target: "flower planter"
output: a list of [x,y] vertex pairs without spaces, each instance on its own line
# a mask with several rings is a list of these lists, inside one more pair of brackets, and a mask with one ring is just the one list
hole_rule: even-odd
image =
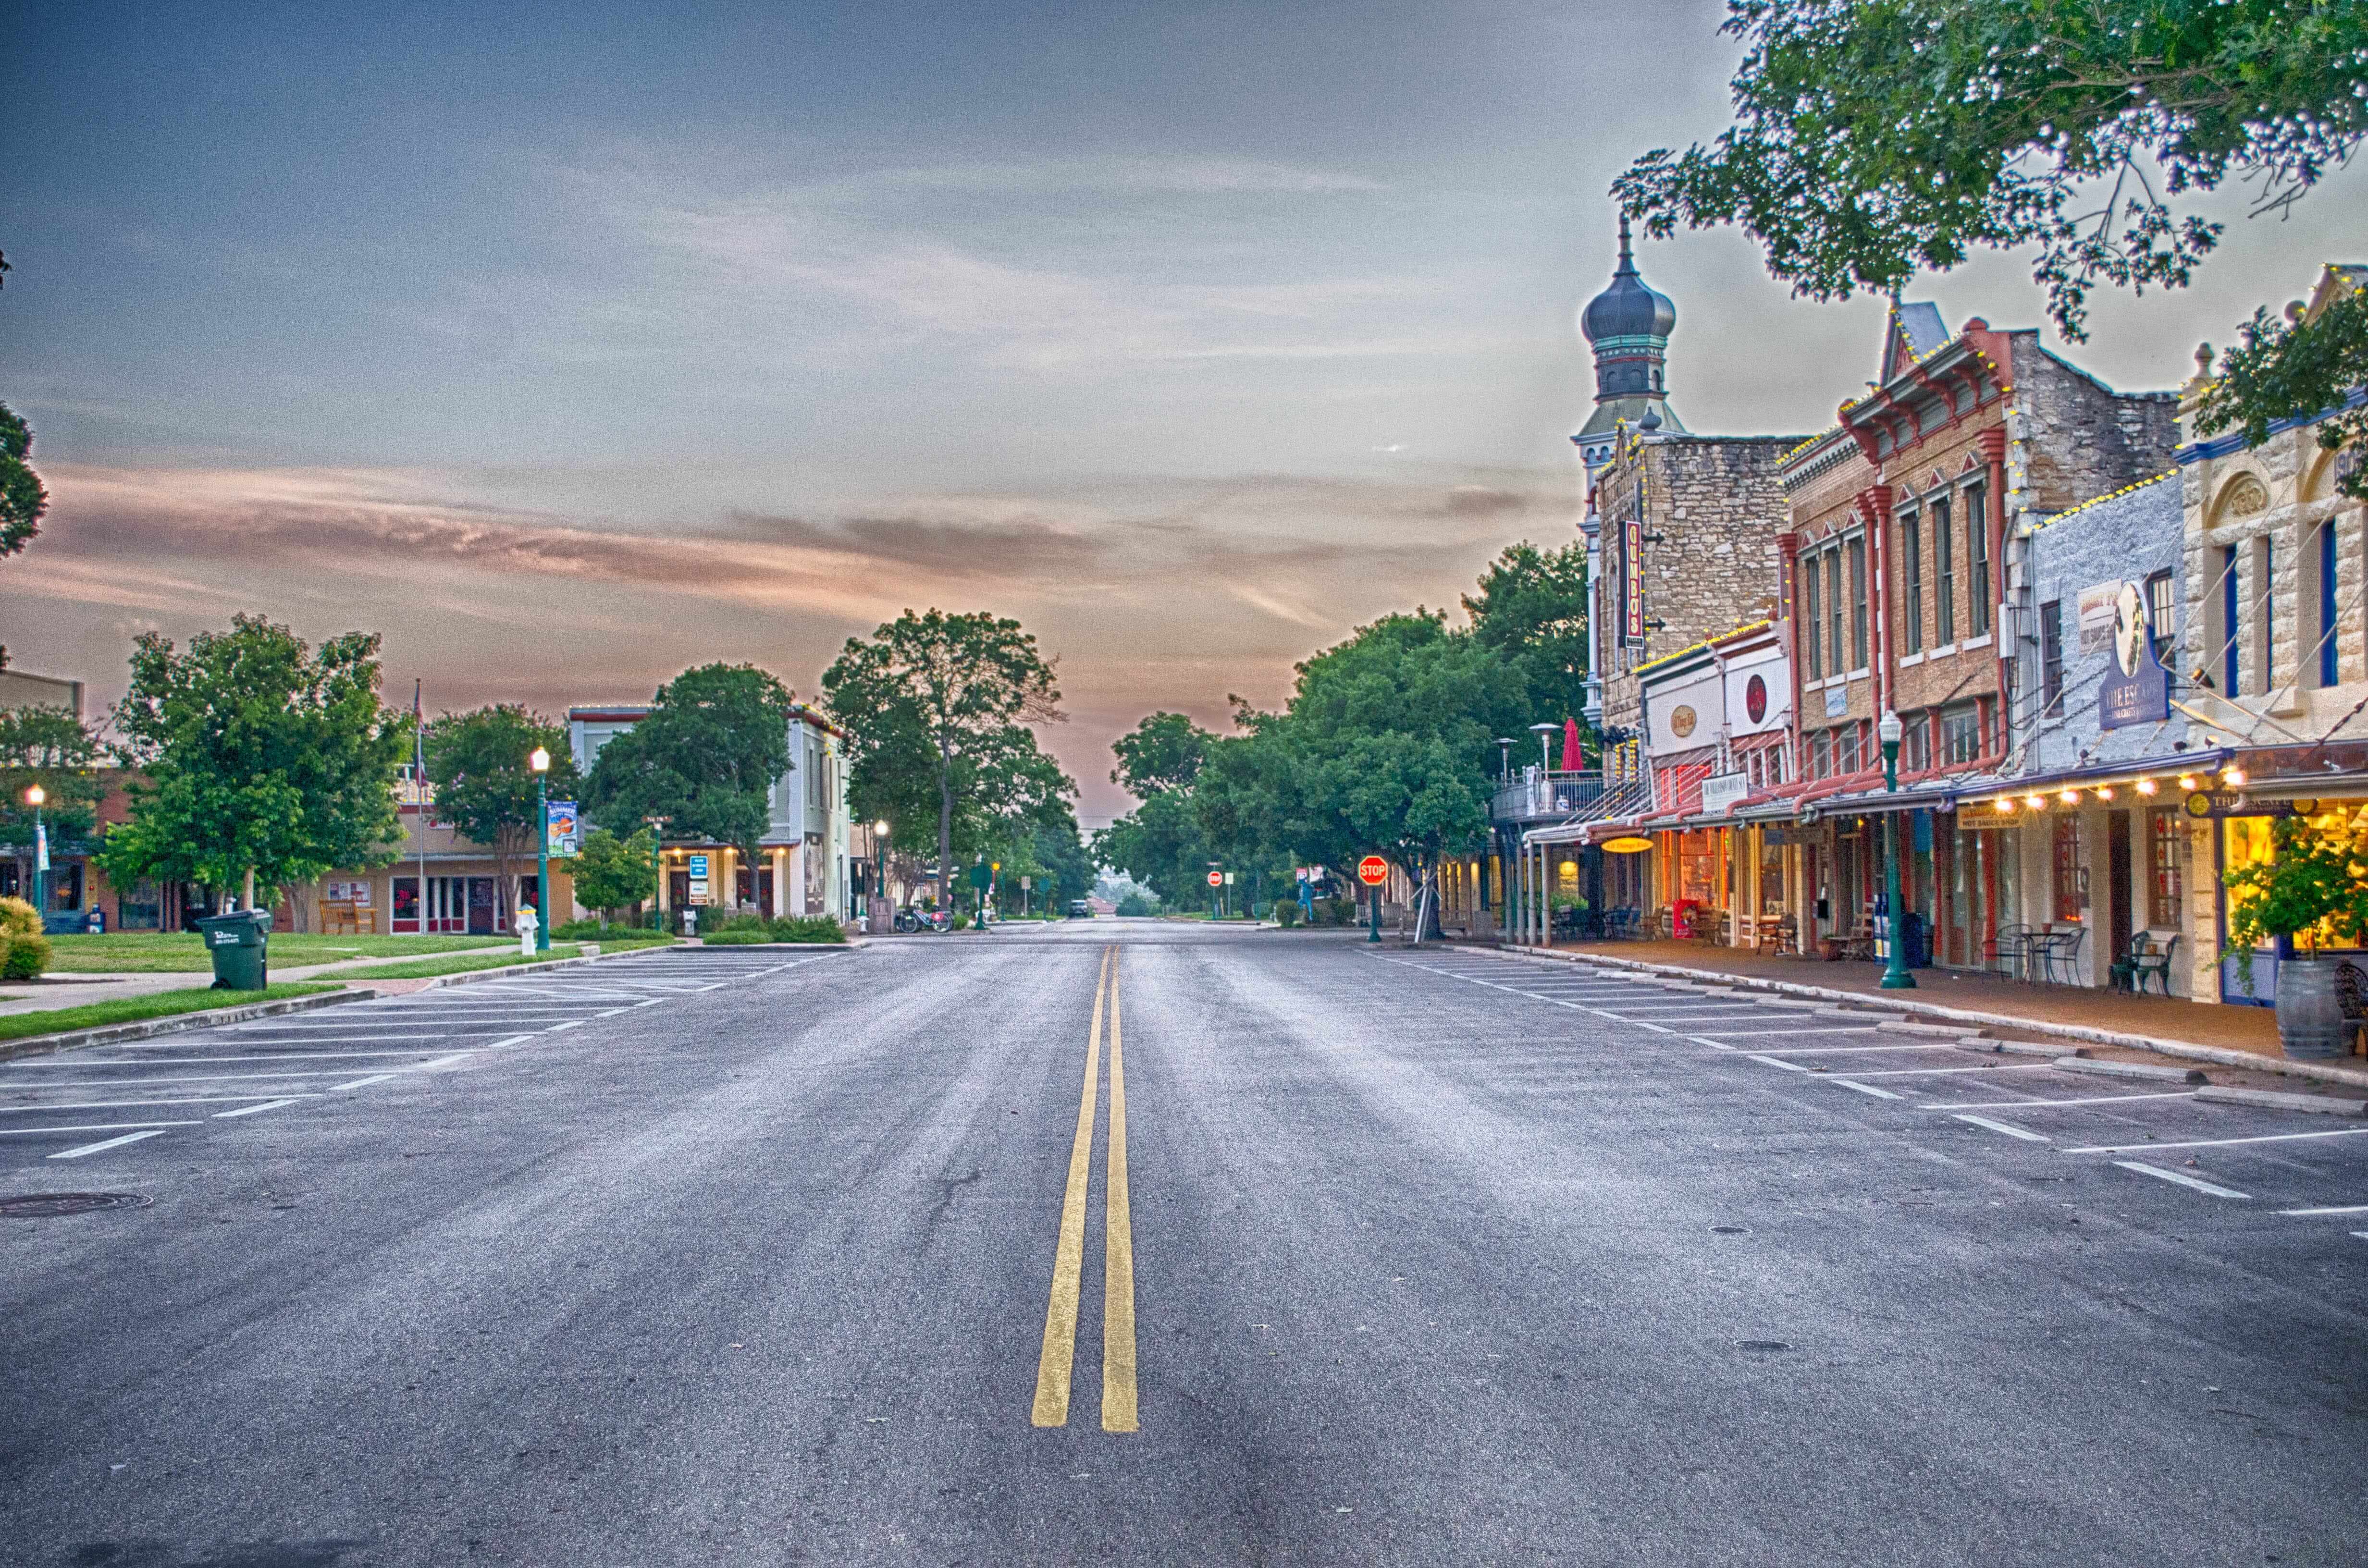
[[2282,960],[2277,970],[2275,1008],[2283,1053],[2289,1058],[2313,1060],[2339,1057],[2349,1053],[2350,1037],[2338,993],[2334,960],[2297,956]]

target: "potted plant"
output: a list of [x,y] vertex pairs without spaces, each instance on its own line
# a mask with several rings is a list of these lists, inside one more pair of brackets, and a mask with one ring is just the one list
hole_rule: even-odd
[[[2368,928],[2368,835],[2358,824],[2340,819],[2322,827],[2297,814],[2271,824],[2271,858],[2226,872],[2223,880],[2231,892],[2225,953],[2233,949],[2239,972],[2250,986],[2254,950],[2263,939],[2274,940],[2280,952],[2275,1003],[2282,1044],[2289,1058],[2324,1058],[2344,1054],[2350,1045],[2332,964],[2318,958],[2317,949],[2326,934],[2357,942]],[[2297,937],[2309,951],[2306,957],[2292,953]]]

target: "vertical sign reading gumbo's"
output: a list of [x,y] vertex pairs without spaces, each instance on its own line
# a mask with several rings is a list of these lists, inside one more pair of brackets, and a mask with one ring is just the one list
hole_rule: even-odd
[[1624,635],[1631,642],[1641,644],[1645,637],[1644,595],[1641,575],[1642,525],[1641,498],[1637,514],[1622,523],[1622,540],[1624,602],[1623,608]]

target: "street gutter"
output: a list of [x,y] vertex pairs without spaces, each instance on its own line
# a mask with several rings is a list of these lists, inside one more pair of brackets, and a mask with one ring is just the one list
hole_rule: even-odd
[[1734,988],[1842,1004],[1857,1010],[1903,1013],[1954,1023],[2026,1031],[2055,1039],[2070,1040],[2358,1088],[2368,1088],[2368,1071],[2095,1027],[1957,1008],[1893,994],[1875,999],[1857,992],[1605,955],[1554,953],[1527,947],[1506,946],[1497,950],[1532,962],[1582,963],[1600,968],[1659,974]]
[[185,1030],[274,1017],[347,1003],[375,999],[378,994],[367,988],[324,992],[314,995],[169,1015],[154,1018],[15,1040],[0,1043],[0,1061],[140,1040]]

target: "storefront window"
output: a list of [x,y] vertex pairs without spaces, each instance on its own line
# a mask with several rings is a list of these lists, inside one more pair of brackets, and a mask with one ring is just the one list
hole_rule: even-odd
[[142,880],[121,895],[119,905],[118,925],[122,929],[158,929],[161,924],[162,891],[157,882]]
[[395,878],[393,882],[393,929],[416,929],[419,916],[418,881],[417,877]]
[[2054,824],[2053,856],[2053,919],[2058,923],[2080,923],[2085,903],[2078,818],[2067,815],[2058,817]]
[[2148,812],[2148,924],[2151,928],[2176,929],[2182,925],[2183,902],[2181,881],[2184,837],[2179,812],[2172,809],[2159,808]]

